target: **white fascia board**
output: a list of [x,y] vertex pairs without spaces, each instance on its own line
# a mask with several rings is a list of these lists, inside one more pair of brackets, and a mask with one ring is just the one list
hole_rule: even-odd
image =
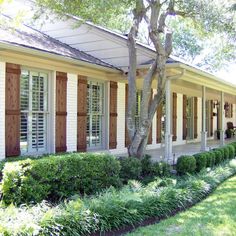
[[121,73],[121,70],[110,68],[87,62],[77,59],[75,59],[59,55],[54,54],[49,52],[42,51],[35,49],[27,48],[26,46],[14,45],[13,44],[0,42],[0,51],[3,50],[7,49],[22,53],[27,53],[35,56],[39,56],[44,57],[48,59],[53,59],[65,62],[72,64],[72,63],[79,66],[84,67],[88,67],[92,68],[109,72],[117,73],[117,74]]

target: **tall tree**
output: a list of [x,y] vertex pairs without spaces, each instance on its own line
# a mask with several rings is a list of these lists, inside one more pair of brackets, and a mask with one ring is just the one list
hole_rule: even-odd
[[[108,1],[90,0],[77,0],[73,1],[65,0],[39,0],[37,1],[41,9],[50,9],[59,14],[70,13],[78,16],[85,20],[89,20],[95,23],[101,24],[110,27],[117,27],[114,20],[117,16],[121,19],[130,27],[127,39],[129,54],[128,91],[128,105],[126,122],[131,143],[128,148],[128,152],[130,156],[142,157],[146,147],[148,135],[154,115],[164,96],[165,86],[167,80],[166,71],[166,62],[172,51],[172,30],[167,26],[170,18],[175,19],[179,17],[186,18],[191,18],[194,27],[199,29],[206,34],[212,34],[218,32],[222,32],[231,39],[236,36],[231,33],[235,31],[235,19],[229,10],[232,5],[226,4],[220,0],[143,0],[112,0]],[[151,43],[155,50],[156,54],[154,59],[143,79],[140,118],[139,128],[135,126],[135,116],[136,96],[137,90],[136,86],[137,54],[136,44],[142,22],[147,25],[147,33]],[[153,79],[157,80],[156,94],[151,99],[151,87]],[[133,19],[127,21],[127,17]],[[191,40],[191,36],[186,41]]]

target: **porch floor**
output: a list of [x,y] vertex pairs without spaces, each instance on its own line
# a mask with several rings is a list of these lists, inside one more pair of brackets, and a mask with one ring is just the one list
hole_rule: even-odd
[[[170,164],[172,164],[176,163],[177,158],[182,155],[192,155],[200,152],[201,146],[201,142],[195,142],[193,143],[188,143],[181,145],[173,146],[172,150],[173,156],[171,159],[167,160]],[[150,155],[154,161],[160,161],[164,159],[164,145],[163,147],[156,149],[146,150],[146,154]],[[220,146],[220,141],[218,140],[207,140],[207,149],[209,149],[209,150]],[[225,144],[230,143],[236,141],[236,137],[233,137],[235,138],[225,139]]]

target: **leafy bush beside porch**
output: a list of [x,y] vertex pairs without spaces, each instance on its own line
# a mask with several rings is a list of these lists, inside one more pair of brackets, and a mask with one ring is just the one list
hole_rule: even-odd
[[2,199],[5,204],[15,203],[15,204],[35,202],[39,202],[43,200],[59,200],[74,194],[91,194],[111,186],[117,187],[121,186],[121,181],[119,176],[120,170],[120,163],[115,157],[105,154],[80,154],[74,153],[58,156],[50,156],[39,159],[29,159],[6,163],[3,172],[3,176],[1,189],[2,195]]

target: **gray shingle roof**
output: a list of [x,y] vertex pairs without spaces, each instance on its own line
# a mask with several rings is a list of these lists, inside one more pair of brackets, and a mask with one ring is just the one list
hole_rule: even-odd
[[58,55],[94,64],[101,66],[110,68],[117,69],[116,67],[105,62],[86,53],[63,43],[28,26],[22,25],[19,27],[15,27],[5,22],[7,24],[0,24],[0,42],[4,42],[7,43],[21,46]]

